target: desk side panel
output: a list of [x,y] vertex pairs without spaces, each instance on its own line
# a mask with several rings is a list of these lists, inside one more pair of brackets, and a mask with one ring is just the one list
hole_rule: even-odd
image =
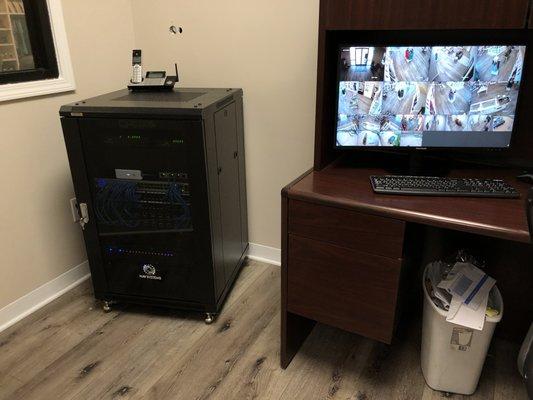
[[281,236],[282,240],[281,251],[281,310],[280,339],[280,364],[283,369],[287,368],[290,363],[309,334],[312,330],[316,322],[301,316],[288,312],[287,308],[288,282],[288,226],[289,200],[287,196],[287,192],[291,185],[309,172],[309,171],[288,185],[282,190],[281,203]]

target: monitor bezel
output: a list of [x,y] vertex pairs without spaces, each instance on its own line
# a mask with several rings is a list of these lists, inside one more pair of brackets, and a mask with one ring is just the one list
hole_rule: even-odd
[[[335,49],[336,56],[335,71],[335,98],[335,102],[332,125],[332,144],[335,151],[361,151],[406,152],[421,151],[435,153],[478,153],[482,151],[499,152],[507,152],[512,148],[520,128],[522,99],[526,85],[529,53],[533,52],[529,45],[531,33],[526,29],[509,29],[503,30],[479,29],[448,30],[363,30],[337,31],[341,38],[336,44]],[[518,94],[514,122],[509,145],[505,147],[463,147],[387,146],[337,146],[337,126],[339,102],[339,93],[341,54],[341,49],[346,47],[357,46],[387,47],[392,46],[435,46],[468,45],[472,46],[481,45],[515,45],[526,46],[522,77]]]

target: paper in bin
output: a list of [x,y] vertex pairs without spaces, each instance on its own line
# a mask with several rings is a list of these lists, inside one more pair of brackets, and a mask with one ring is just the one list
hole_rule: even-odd
[[446,319],[449,322],[459,325],[478,330],[483,330],[485,319],[485,313],[488,301],[488,296],[486,296],[480,305],[477,310],[467,307],[458,296],[453,296]]
[[438,287],[447,291],[452,294],[453,298],[459,301],[472,310],[477,310],[481,307],[484,316],[489,293],[496,281],[491,277],[475,266],[469,263],[456,263],[445,280],[441,281],[438,285]]

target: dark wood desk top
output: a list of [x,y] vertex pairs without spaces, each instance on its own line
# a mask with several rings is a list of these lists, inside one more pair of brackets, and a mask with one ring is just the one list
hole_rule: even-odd
[[520,242],[529,243],[530,239],[525,208],[525,200],[529,185],[516,180],[517,171],[493,169],[469,169],[453,171],[449,176],[468,177],[501,178],[512,184],[521,194],[521,199],[504,199],[453,197],[409,196],[374,194],[369,179],[370,175],[382,175],[387,174],[386,170],[375,168],[362,168],[346,167],[333,164],[320,171],[311,171],[285,188],[284,192],[289,198],[318,203],[343,208],[357,210],[371,214],[385,216],[402,220]]

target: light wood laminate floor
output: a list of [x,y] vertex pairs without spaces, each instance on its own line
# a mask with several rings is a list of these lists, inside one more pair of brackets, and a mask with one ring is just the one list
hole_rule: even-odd
[[[0,399],[188,399],[350,399],[359,400],[382,399],[440,399],[443,395],[426,387],[419,366],[419,324],[411,324],[411,328],[403,329],[396,344],[388,346],[339,330],[321,325],[316,327],[288,369],[279,368],[280,268],[251,261],[242,272],[220,316],[213,325],[205,325],[200,315],[128,306],[104,314],[94,300],[88,283],[82,285],[0,334]],[[470,399],[527,399],[516,369],[517,346],[497,340],[491,349],[477,393]]]

